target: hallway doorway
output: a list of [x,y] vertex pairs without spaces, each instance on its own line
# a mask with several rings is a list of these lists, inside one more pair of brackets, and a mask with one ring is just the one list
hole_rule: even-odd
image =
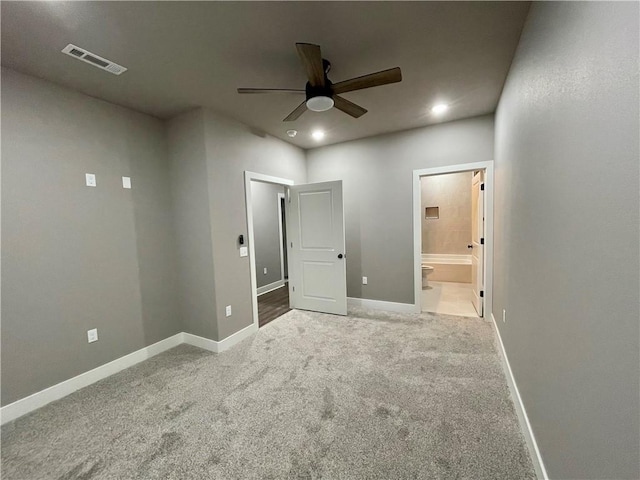
[[[249,247],[240,247],[241,255],[249,257],[252,296],[253,322],[255,328],[259,328],[258,295],[288,285],[289,304],[291,308],[343,315],[347,313],[344,212],[342,189],[342,181],[336,181],[294,185],[291,180],[245,171],[245,193]],[[277,206],[279,211],[272,216],[272,200],[274,191],[278,197]],[[268,232],[269,243],[258,241],[259,232]],[[274,228],[279,228],[279,238],[274,244]],[[263,247],[268,248],[271,258],[267,255],[263,256],[260,252]],[[283,215],[281,194],[286,196],[285,207]],[[280,268],[275,268],[274,256],[276,251]],[[262,206],[267,206],[267,214],[260,214]],[[272,277],[277,269],[280,274],[278,278]],[[241,246],[243,238],[241,234],[238,240]],[[262,200],[257,199],[262,194]]]
[[252,208],[251,251],[255,264],[256,293],[258,310],[258,326],[262,327],[282,314],[290,310],[288,286],[288,267],[286,259],[286,217],[284,201],[285,197],[285,184],[270,182],[253,179],[250,183]]
[[[273,185],[276,189],[277,205],[278,240],[280,259],[280,281],[284,284],[267,290],[258,288],[258,320],[260,328],[291,310],[290,305],[288,278],[287,244],[286,235],[286,218],[285,197],[284,190],[281,192],[277,192],[278,186]],[[256,232],[254,219],[254,239]]]
[[287,252],[286,245],[285,189],[294,184],[293,180],[251,172],[245,172],[245,195],[247,216],[248,244],[248,255],[250,263],[250,273],[252,296],[253,323],[258,329],[290,310]]

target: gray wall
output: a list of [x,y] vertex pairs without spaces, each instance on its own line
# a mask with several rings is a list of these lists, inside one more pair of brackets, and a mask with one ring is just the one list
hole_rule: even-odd
[[[542,2],[533,5],[497,111],[496,120],[496,168],[494,310],[511,366],[548,471],[552,479],[639,479],[639,376],[639,186],[638,3]],[[501,321],[503,307],[506,311],[506,324]]]
[[[308,182],[343,180],[346,233],[347,267],[347,295],[352,297],[414,304],[413,268],[413,216],[412,171],[416,169],[493,160],[494,124],[492,115],[479,117],[359,140],[307,151]],[[368,276],[368,285],[362,285],[361,276]]]
[[[254,131],[245,125],[222,117],[209,110],[204,110],[205,122],[205,138],[207,157],[212,239],[214,260],[218,327],[218,338],[222,339],[251,324],[252,318],[249,257],[239,257],[238,235],[242,234],[247,238],[247,227],[244,186],[244,170],[293,180],[296,184],[307,182],[307,171],[304,151],[280,140]],[[226,305],[232,305],[233,315],[225,319],[224,310]]]
[[210,219],[210,207],[207,177],[208,173],[205,146],[204,118],[202,110],[198,109],[171,119],[167,124],[168,151],[171,163],[171,176],[174,214],[177,244],[177,268],[179,307],[180,316],[185,332],[211,339],[217,339],[217,331],[214,271]]
[[[215,340],[222,340],[252,323],[252,307],[249,258],[239,256],[238,236],[242,234],[247,238],[247,227],[244,184],[244,172],[249,171],[290,179],[297,183],[306,182],[306,168],[304,151],[272,137],[252,131],[249,127],[201,108],[172,119],[168,125],[169,154],[172,165],[172,184],[175,224],[177,230],[180,313],[186,332]],[[229,304],[232,308],[232,317],[226,317],[224,308]]]
[[[281,261],[280,249],[281,249],[279,203],[280,203],[279,193],[284,193],[284,187],[274,184],[252,181],[251,186],[255,253],[257,288],[282,280]],[[268,269],[264,275],[264,268]]]
[[[183,330],[176,315],[174,241],[170,206],[169,171],[163,125],[159,120],[2,68],[2,406],[165,338]],[[85,173],[97,174],[97,188],[85,187]],[[99,341],[88,345],[86,331],[98,327]],[[122,189],[121,176],[132,177],[133,190]]]

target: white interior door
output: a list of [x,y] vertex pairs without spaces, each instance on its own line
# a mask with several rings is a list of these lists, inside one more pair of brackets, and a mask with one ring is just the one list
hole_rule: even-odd
[[483,271],[484,243],[484,172],[480,171],[473,176],[472,185],[472,272],[473,304],[479,316],[483,317],[484,298]]
[[322,183],[290,186],[286,212],[287,230],[290,307],[334,314],[347,315],[346,292],[346,271],[344,217],[341,180]]

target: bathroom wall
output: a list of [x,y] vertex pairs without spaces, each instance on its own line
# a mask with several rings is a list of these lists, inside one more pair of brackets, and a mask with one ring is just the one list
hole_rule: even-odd
[[[457,173],[422,177],[421,182],[422,248],[422,253],[437,254],[460,254],[465,255],[471,253],[467,247],[471,242],[471,188],[473,172],[461,172]],[[439,213],[439,219],[425,219],[425,207],[438,207]]]

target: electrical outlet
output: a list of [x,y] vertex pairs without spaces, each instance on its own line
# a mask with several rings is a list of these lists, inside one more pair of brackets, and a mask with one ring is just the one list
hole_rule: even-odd
[[239,248],[240,257],[244,257],[248,256],[248,247],[244,246],[243,246]]
[[263,275],[264,273],[266,276],[267,272],[267,267],[264,267],[263,271]]
[[503,309],[502,315],[502,319],[503,323],[506,323],[506,309]]
[[226,306],[225,311],[226,317],[228,317],[232,315],[232,309],[231,305],[227,305],[229,306]]
[[95,174],[86,173],[85,175],[86,181],[86,186],[95,187],[96,187],[96,178]]
[[97,329],[90,329],[92,330],[88,330],[87,333],[88,343],[90,343],[94,342],[98,340],[98,334]]
[[368,283],[368,278],[365,276],[363,276],[362,279],[362,283],[363,285],[367,285]]

